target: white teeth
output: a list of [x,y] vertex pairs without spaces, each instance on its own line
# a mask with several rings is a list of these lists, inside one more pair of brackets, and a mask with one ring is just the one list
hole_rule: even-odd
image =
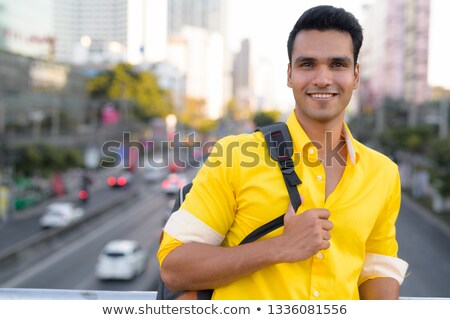
[[312,97],[316,99],[325,99],[330,98],[334,95],[332,94],[311,94]]

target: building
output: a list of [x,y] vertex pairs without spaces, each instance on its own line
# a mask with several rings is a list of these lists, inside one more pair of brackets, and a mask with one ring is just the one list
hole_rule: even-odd
[[[39,138],[41,133],[55,135],[68,132],[70,126],[60,124],[63,118],[68,119],[74,126],[84,122],[85,111],[88,101],[85,85],[87,79],[82,70],[69,65],[24,56],[0,50],[0,78],[9,80],[0,82],[0,132],[0,136],[7,132],[9,136],[29,134],[31,128],[32,138]],[[50,127],[46,127],[46,123],[50,123]]]
[[224,6],[223,0],[169,0],[168,7],[168,35],[179,34],[184,26],[191,26],[217,32],[224,34],[225,31]]
[[204,101],[205,116],[212,118],[219,118],[223,112],[223,107],[231,95],[231,58],[228,53],[226,39],[226,1],[222,0],[168,0],[168,47],[167,56],[168,62],[176,66],[185,76],[186,95],[187,99],[194,99],[198,101]]
[[255,109],[255,95],[253,81],[253,71],[251,63],[252,53],[250,39],[244,39],[241,43],[240,49],[234,56],[232,73],[233,75],[233,89],[232,93],[238,107],[244,114],[242,115],[249,118],[249,111]]
[[26,0],[19,1],[11,0],[0,0],[0,49],[22,55],[45,59],[49,58],[53,55],[54,47],[54,38],[51,13],[52,11],[52,0],[40,0],[42,1]]
[[[5,135],[18,137],[28,135],[26,139],[30,144],[41,135],[51,134],[55,136],[73,128],[69,128],[68,121],[75,126],[83,122],[88,97],[85,88],[87,78],[82,70],[66,64],[54,62],[55,47],[54,36],[54,31],[52,23],[53,1],[49,0],[43,0],[39,1],[29,0],[16,1],[12,0],[0,0],[0,80],[0,112],[0,137]],[[20,141],[15,138],[15,142]]]
[[59,0],[54,2],[55,50],[55,56],[57,61],[80,64],[110,64],[122,61],[128,61],[134,63],[154,63],[165,59],[165,49],[167,34],[167,0]]
[[365,38],[360,58],[362,62],[361,77],[362,86],[361,98],[365,107],[378,108],[386,97],[396,100],[405,100],[409,105],[411,118],[413,123],[417,107],[430,99],[430,89],[428,83],[428,53],[429,47],[428,43],[430,4],[430,0],[379,0],[365,7],[366,15]]
[[180,35],[169,38],[168,51],[168,62],[176,66],[185,77],[185,94],[188,99],[194,99],[198,101],[204,101],[205,116],[215,119],[221,116],[224,102],[224,80],[223,76],[224,72],[224,49],[223,38],[221,34],[217,32],[210,32],[204,29],[188,26],[182,28]]

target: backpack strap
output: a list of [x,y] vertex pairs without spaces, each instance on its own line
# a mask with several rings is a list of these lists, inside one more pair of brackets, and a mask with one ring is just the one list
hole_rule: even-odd
[[179,193],[177,197],[175,197],[175,202],[172,208],[171,214],[172,213],[178,210],[181,205],[184,201],[185,197],[192,187],[192,182],[189,183],[179,188]]
[[[271,158],[279,164],[294,211],[296,211],[301,204],[301,198],[298,192],[297,185],[302,183],[294,169],[294,163],[292,159],[293,151],[293,145],[291,136],[285,122],[278,122],[267,126],[258,127],[255,131],[261,131],[263,134],[267,144]],[[252,232],[243,239],[239,244],[243,244],[252,242],[284,225],[284,213],[282,215],[263,225]]]
[[292,160],[293,152],[293,144],[292,139],[286,124],[283,122],[279,122],[265,126],[258,127],[255,131],[260,131],[263,133],[271,158],[279,164],[294,211],[298,209],[301,204],[301,198],[298,192],[297,185],[301,184],[302,182],[294,170],[294,161]]

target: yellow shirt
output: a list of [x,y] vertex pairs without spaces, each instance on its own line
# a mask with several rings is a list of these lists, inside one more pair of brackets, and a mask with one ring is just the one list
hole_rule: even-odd
[[[213,299],[359,299],[358,285],[368,279],[376,277],[393,277],[401,283],[406,271],[406,263],[397,258],[397,243],[395,237],[395,223],[400,205],[400,182],[397,166],[385,156],[364,146],[352,138],[346,125],[344,129],[348,151],[347,163],[343,176],[334,190],[325,201],[325,170],[317,158],[317,151],[292,112],[287,122],[293,141],[295,170],[302,182],[298,189],[304,200],[296,214],[314,208],[326,208],[331,212],[330,219],[334,224],[331,235],[330,247],[305,260],[294,263],[281,263],[268,267],[214,290]],[[284,213],[290,201],[281,172],[277,163],[270,159],[263,135],[259,132],[224,138],[218,142],[208,159],[193,181],[193,187],[180,208],[168,221],[158,255],[160,264],[171,250],[185,242],[200,242],[228,247],[237,245],[248,234],[260,226]],[[283,227],[263,237],[272,237],[282,234]]]

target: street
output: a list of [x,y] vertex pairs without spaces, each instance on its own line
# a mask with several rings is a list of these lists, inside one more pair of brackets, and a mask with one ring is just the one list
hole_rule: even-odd
[[[158,274],[158,265],[155,256],[164,216],[169,209],[169,197],[162,192],[160,184],[148,184],[143,181],[137,181],[138,197],[128,203],[116,207],[89,226],[89,230],[80,231],[80,236],[70,242],[62,249],[47,255],[37,263],[3,283],[0,287],[101,290],[136,291],[156,290],[155,281]],[[401,297],[450,297],[450,253],[448,249],[450,244],[450,229],[413,202],[404,195],[397,225],[399,248],[399,257],[409,262],[408,275],[401,288]],[[95,266],[98,255],[106,242],[113,239],[134,239],[143,244],[149,257],[147,270],[137,278],[131,281],[98,281],[95,277]],[[103,201],[108,201],[106,197]]]

